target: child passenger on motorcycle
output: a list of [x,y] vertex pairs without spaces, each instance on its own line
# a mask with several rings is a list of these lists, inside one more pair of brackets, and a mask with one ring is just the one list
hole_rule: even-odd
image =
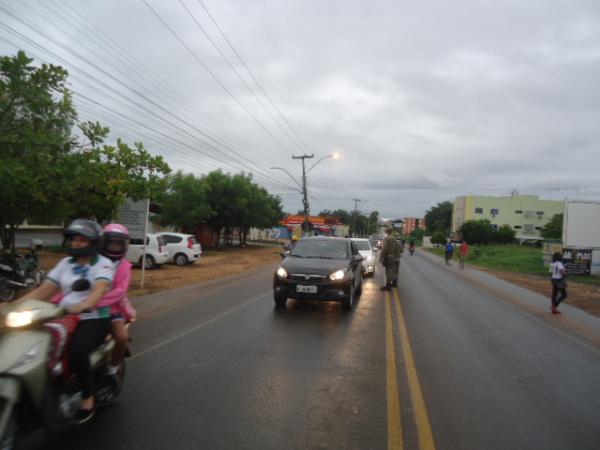
[[78,322],[71,338],[68,354],[69,367],[76,377],[82,390],[82,401],[77,416],[77,422],[84,423],[93,417],[95,404],[93,375],[89,357],[92,352],[101,345],[111,328],[110,307],[100,307],[99,303],[111,287],[114,278],[115,268],[111,260],[99,254],[102,231],[100,225],[90,220],[76,219],[66,229],[64,233],[66,250],[70,257],[63,258],[48,274],[42,285],[24,296],[23,300],[27,299],[50,300],[52,296],[60,291],[64,294],[59,304],[70,313],[78,316]]
[[113,223],[105,226],[103,232],[101,254],[113,261],[115,268],[112,289],[99,302],[98,306],[111,306],[111,321],[112,333],[115,340],[115,346],[112,352],[111,363],[108,368],[108,376],[116,376],[119,368],[124,359],[128,338],[126,323],[134,321],[136,313],[128,299],[127,294],[131,278],[132,264],[124,257],[127,251],[129,239],[129,232],[125,226]]

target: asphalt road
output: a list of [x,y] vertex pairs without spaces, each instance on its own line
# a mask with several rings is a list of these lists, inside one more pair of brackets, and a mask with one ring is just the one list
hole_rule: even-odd
[[134,356],[129,360],[126,387],[118,403],[100,412],[93,422],[51,439],[39,433],[22,442],[23,449],[387,449],[600,449],[600,334],[597,321],[567,307],[559,317],[548,314],[547,300],[468,269],[461,271],[421,252],[402,258],[399,288],[392,293],[381,293],[382,270],[365,282],[362,296],[352,312],[344,312],[339,304],[289,302],[286,311],[273,308],[270,269],[199,287],[191,287],[136,300],[142,317],[134,328]]

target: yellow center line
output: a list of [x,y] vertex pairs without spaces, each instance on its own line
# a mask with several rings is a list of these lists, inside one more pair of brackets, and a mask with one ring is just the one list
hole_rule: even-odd
[[402,309],[400,302],[400,298],[397,289],[393,289],[397,307],[397,319],[399,328],[402,351],[404,356],[409,386],[417,429],[419,442],[419,448],[422,450],[435,450],[435,444],[431,427],[427,411],[415,365],[413,355],[408,336],[406,324]]
[[391,310],[391,303],[392,299],[388,290],[386,301],[386,354],[387,376],[387,405],[388,439],[388,450],[403,450],[403,442],[398,385],[396,361],[396,355],[393,334],[393,326]]

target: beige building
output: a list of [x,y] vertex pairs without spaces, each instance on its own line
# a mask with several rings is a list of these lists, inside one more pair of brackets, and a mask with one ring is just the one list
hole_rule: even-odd
[[561,214],[564,210],[564,201],[543,200],[533,195],[521,195],[515,194],[507,197],[477,196],[466,196],[458,197],[454,200],[452,220],[452,233],[454,238],[459,238],[459,230],[463,223],[469,220],[479,220],[486,219],[490,221],[494,229],[507,224],[515,230],[517,239],[540,239],[540,231],[552,218],[556,214]]

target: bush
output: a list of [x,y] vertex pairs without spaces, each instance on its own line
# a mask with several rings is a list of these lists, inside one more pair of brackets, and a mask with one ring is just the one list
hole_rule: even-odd
[[509,244],[514,242],[516,233],[513,228],[508,224],[503,225],[492,233],[492,242],[504,244]]
[[491,222],[486,219],[481,220],[471,220],[464,222],[460,229],[463,239],[469,244],[487,244],[491,241],[492,231]]
[[447,239],[445,234],[441,231],[435,231],[432,236],[431,241],[433,244],[444,245],[446,244]]

